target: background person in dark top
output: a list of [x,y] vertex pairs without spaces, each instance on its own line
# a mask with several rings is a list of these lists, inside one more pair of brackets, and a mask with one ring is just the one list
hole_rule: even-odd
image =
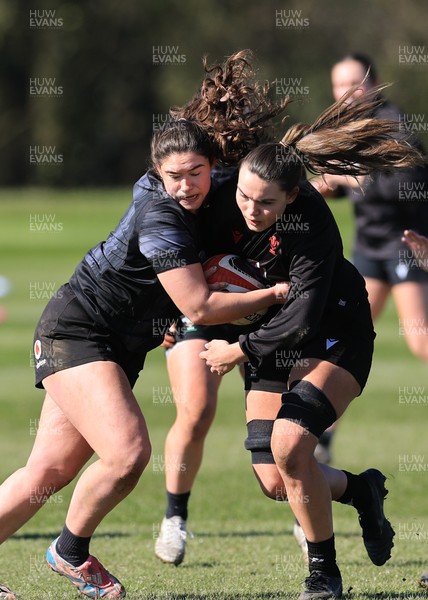
[[363,279],[355,267],[344,258],[341,238],[335,221],[323,198],[308,182],[301,182],[304,163],[311,172],[359,175],[389,166],[410,166],[424,161],[417,151],[384,135],[384,122],[368,118],[375,106],[366,100],[375,94],[367,94],[358,105],[346,104],[346,98],[323,113],[312,126],[296,125],[287,132],[280,144],[264,144],[250,152],[241,162],[236,196],[241,218],[218,237],[223,240],[233,238],[236,252],[259,262],[265,269],[268,280],[284,279],[290,282],[287,300],[270,320],[252,333],[240,335],[238,344],[216,339],[206,344],[207,351],[200,353],[212,371],[222,375],[239,363],[246,362],[246,400],[248,435],[245,446],[252,452],[253,468],[265,494],[275,499],[287,499],[306,536],[309,560],[309,574],[301,600],[342,597],[342,582],[336,559],[332,520],[331,499],[357,508],[367,553],[374,564],[383,565],[390,557],[394,533],[383,512],[384,486],[385,477],[374,468],[356,476],[318,463],[314,457],[314,450],[321,433],[342,415],[352,400],[362,392],[370,370],[374,336],[371,314]]
[[[425,331],[428,320],[428,276],[418,265],[401,239],[403,230],[412,229],[423,235],[428,235],[428,171],[424,165],[412,168],[389,173],[375,173],[369,177],[355,179],[348,177],[327,174],[324,178],[311,181],[323,195],[339,195],[348,194],[353,203],[355,218],[355,239],[353,253],[353,262],[365,279],[373,318],[378,318],[391,292],[409,349],[417,356],[428,363],[428,343]],[[370,58],[362,54],[356,53],[347,56],[332,67],[332,85],[334,98],[338,100],[352,86],[360,84],[358,89],[349,97],[349,101],[356,102],[363,91],[373,89],[377,82],[376,70]],[[373,114],[376,118],[393,120],[400,123],[398,138],[405,138],[422,152],[422,147],[414,135],[409,136],[413,123],[406,123],[405,116],[399,109],[382,96],[382,102]],[[417,327],[418,323],[423,323],[426,327]]]
[[[189,119],[175,121],[154,135],[152,146],[153,168],[137,182],[130,207],[112,233],[86,254],[68,283],[48,303],[37,326],[34,345],[36,384],[47,391],[33,449],[26,466],[10,476],[0,488],[0,542],[4,541],[35,514],[49,497],[71,481],[95,452],[99,458],[85,469],[76,485],[62,533],[47,551],[48,564],[89,597],[122,598],[126,589],[88,552],[91,536],[100,522],[135,486],[150,457],[150,440],[143,415],[132,390],[148,351],[160,344],[169,325],[183,312],[197,323],[227,322],[283,301],[281,294],[289,287],[281,285],[244,294],[224,294],[208,290],[200,261],[200,236],[197,213],[213,185],[210,176],[215,160],[233,161],[246,152],[275,112],[247,78],[245,53],[237,53],[226,62],[227,81],[222,82],[222,99],[200,93],[193,102],[205,113],[203,126]],[[36,503],[32,490],[49,490]],[[210,78],[206,76],[202,86],[210,86]],[[259,126],[258,119],[267,119]]]

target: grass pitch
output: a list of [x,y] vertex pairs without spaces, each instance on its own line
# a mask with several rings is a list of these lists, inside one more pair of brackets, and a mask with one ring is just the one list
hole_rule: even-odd
[[[125,583],[130,600],[242,600],[296,599],[307,572],[291,532],[293,520],[289,506],[264,498],[251,472],[249,453],[244,450],[245,427],[242,385],[237,372],[224,377],[217,416],[207,441],[203,465],[191,496],[189,526],[195,537],[189,541],[185,562],[178,568],[162,564],[154,556],[153,547],[165,506],[163,445],[166,433],[175,416],[162,352],[159,348],[150,354],[135,390],[147,420],[153,447],[153,458],[136,489],[102,523],[92,541],[91,551]],[[409,354],[391,302],[376,325],[378,335],[372,372],[365,393],[354,402],[343,419],[334,442],[334,465],[357,472],[375,465],[387,474],[390,493],[385,507],[397,533],[392,558],[382,569],[372,565],[365,553],[354,508],[334,505],[338,561],[342,571],[346,599],[396,599],[427,598],[427,593],[418,589],[417,577],[428,564],[428,510],[427,493],[428,445],[426,435],[428,396],[426,366]],[[33,372],[30,356],[34,327],[50,295],[68,278],[83,254],[111,231],[130,201],[130,189],[110,191],[6,190],[0,191],[0,273],[12,281],[12,292],[3,300],[9,319],[0,326],[0,481],[24,464],[33,443],[43,394],[33,387]],[[82,597],[63,579],[50,572],[43,557],[51,540],[60,533],[74,484],[49,499],[47,505],[0,549],[0,580],[19,593],[22,599],[65,599]],[[352,225],[348,202],[332,203],[349,254]]]

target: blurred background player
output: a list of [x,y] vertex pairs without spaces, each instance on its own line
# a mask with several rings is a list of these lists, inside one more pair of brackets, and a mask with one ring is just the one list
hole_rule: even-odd
[[[356,229],[353,252],[353,262],[365,279],[373,318],[378,318],[390,293],[395,304],[400,322],[404,325],[405,338],[409,348],[416,356],[428,363],[428,341],[425,334],[418,332],[417,328],[411,326],[412,322],[427,322],[428,312],[428,276],[422,269],[406,258],[408,254],[407,247],[401,238],[403,230],[412,229],[423,235],[428,235],[428,204],[417,197],[417,190],[427,189],[428,175],[426,167],[416,167],[388,174],[376,173],[369,177],[357,178],[329,175],[311,181],[323,195],[330,196],[348,195],[353,203]],[[356,102],[364,91],[372,89],[377,83],[376,70],[370,58],[360,53],[347,55],[332,67],[332,85],[334,98],[338,100],[353,85],[362,83],[348,101]],[[406,124],[405,115],[387,99],[382,98],[384,102],[376,109],[374,117],[399,121],[404,137],[410,124]],[[407,141],[422,151],[421,143],[412,136]]]
[[[426,190],[428,185],[427,169],[421,166],[389,173],[375,173],[369,176],[355,178],[338,175],[328,175],[312,179],[311,183],[325,196],[336,197],[347,195],[353,204],[356,227],[352,260],[365,279],[373,320],[381,314],[390,293],[393,299],[408,347],[414,355],[428,363],[428,341],[423,329],[415,327],[414,323],[426,323],[428,315],[428,277],[410,256],[402,237],[403,229],[414,229],[424,234],[428,234],[428,204],[417,198],[418,190]],[[348,102],[358,102],[358,98],[366,91],[374,88],[378,83],[376,69],[372,60],[361,52],[347,55],[333,66],[331,74],[333,96],[337,102],[353,85],[361,84],[349,98]],[[398,121],[405,137],[407,133],[405,115],[382,95],[382,103],[375,111],[373,117]],[[319,457],[326,461],[331,460],[330,447],[335,427],[334,425],[319,442],[323,445]],[[421,144],[414,136],[408,137],[411,144],[423,151]]]

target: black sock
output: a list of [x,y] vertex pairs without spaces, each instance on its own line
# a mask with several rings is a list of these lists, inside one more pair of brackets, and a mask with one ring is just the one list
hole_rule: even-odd
[[79,537],[70,532],[70,531],[65,524],[63,530],[57,542],[56,547],[57,552],[61,558],[76,567],[81,565],[88,559],[89,553],[89,544],[92,537]]
[[185,520],[187,520],[188,514],[188,503],[190,495],[190,491],[186,493],[178,494],[174,494],[167,491],[166,493],[167,497],[167,506],[166,517],[170,518],[174,516],[179,516]]
[[334,534],[331,538],[321,542],[313,542],[307,541],[308,548],[309,568],[310,572],[317,571],[330,576],[336,576],[340,577],[340,572],[336,562],[336,556]]
[[343,495],[337,501],[344,504],[350,504],[356,508],[360,512],[370,508],[372,504],[372,494],[368,484],[361,476],[350,473],[346,471],[344,471],[348,481],[346,489]]

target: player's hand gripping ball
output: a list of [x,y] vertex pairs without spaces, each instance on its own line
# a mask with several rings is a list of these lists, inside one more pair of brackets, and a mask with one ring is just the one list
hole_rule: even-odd
[[[251,261],[232,254],[221,254],[208,259],[203,265],[204,273],[214,266],[217,270],[206,278],[208,284],[220,282],[228,284],[220,291],[238,293],[261,289],[268,287],[268,283],[264,276],[263,270],[259,267],[255,261]],[[232,322],[230,324],[242,326],[250,325],[260,320],[266,313],[268,309],[263,309],[252,314]]]

